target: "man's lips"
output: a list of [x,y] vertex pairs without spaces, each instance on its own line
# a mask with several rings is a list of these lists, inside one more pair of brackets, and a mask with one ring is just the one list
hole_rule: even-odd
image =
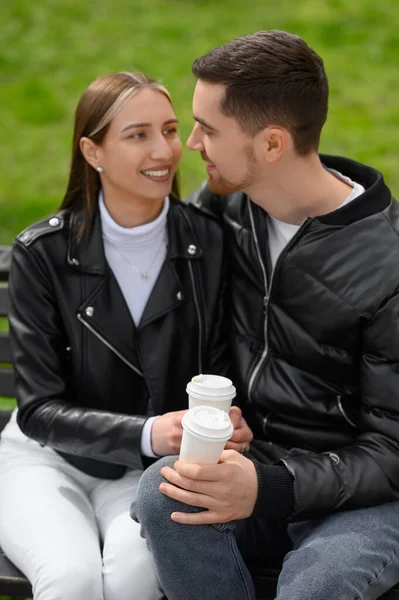
[[216,169],[215,165],[212,164],[206,156],[202,154],[201,156],[203,161],[206,163],[206,168],[207,172],[210,172]]

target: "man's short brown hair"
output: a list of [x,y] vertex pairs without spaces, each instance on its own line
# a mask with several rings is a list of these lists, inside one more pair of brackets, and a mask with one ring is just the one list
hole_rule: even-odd
[[328,83],[322,60],[300,37],[283,31],[269,30],[256,33],[235,39],[210,51],[194,61],[192,69],[195,76],[205,82],[222,84],[226,86],[225,95],[220,108],[223,114],[236,118],[244,132],[254,135],[269,125],[280,125],[289,131],[293,139],[297,154],[305,155],[312,151],[317,151],[322,128],[327,118],[328,100]]

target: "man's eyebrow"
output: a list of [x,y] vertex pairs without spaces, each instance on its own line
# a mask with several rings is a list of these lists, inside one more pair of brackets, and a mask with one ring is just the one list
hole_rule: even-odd
[[[136,123],[132,123],[128,125],[121,130],[121,133],[131,129],[143,127],[151,127],[153,123],[145,122],[140,122]],[[168,124],[174,123],[178,123],[178,118],[173,118],[175,119],[170,119],[164,122],[163,125],[164,126]]]
[[216,132],[218,130],[209,124],[204,120],[200,118],[193,115],[194,120],[202,125],[208,129],[209,129]]

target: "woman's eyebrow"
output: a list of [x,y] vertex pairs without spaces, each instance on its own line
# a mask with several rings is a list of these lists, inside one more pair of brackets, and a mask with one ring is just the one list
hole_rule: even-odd
[[[153,123],[145,122],[140,122],[136,123],[132,123],[124,127],[121,131],[121,133],[133,128],[146,127],[151,127]],[[164,122],[163,125],[174,123],[178,123],[178,119],[174,118],[175,119],[170,119]]]

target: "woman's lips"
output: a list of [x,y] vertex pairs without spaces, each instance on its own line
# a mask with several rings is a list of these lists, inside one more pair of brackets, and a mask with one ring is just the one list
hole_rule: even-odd
[[150,169],[142,171],[142,174],[148,179],[155,182],[165,182],[169,180],[171,174],[171,170],[170,168],[166,168],[164,169]]

